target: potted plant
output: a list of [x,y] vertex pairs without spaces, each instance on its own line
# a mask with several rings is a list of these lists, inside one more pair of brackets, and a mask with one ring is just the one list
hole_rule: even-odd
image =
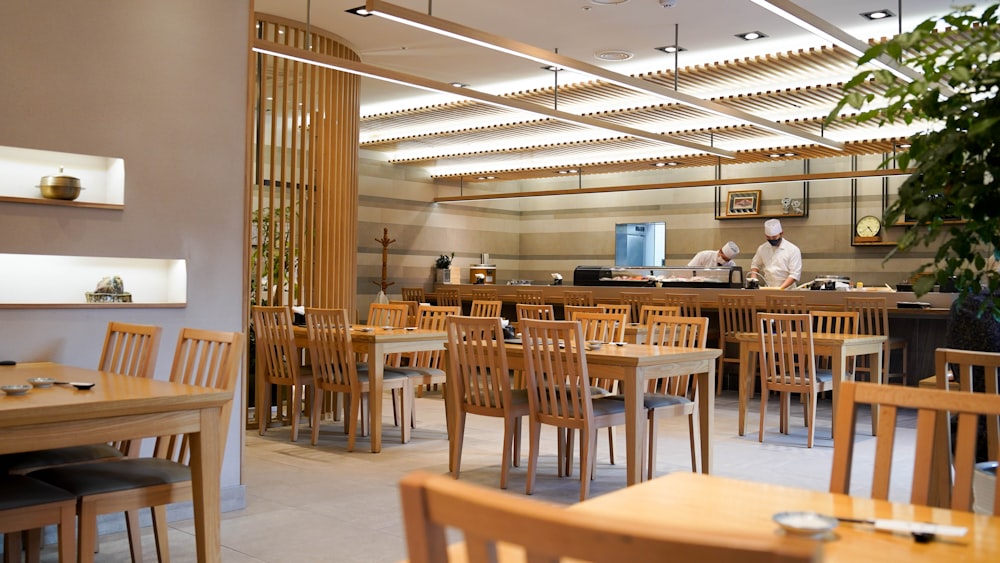
[[437,283],[454,284],[459,283],[460,275],[458,266],[452,266],[454,258],[454,251],[450,255],[442,254],[437,258],[435,263],[437,270]]

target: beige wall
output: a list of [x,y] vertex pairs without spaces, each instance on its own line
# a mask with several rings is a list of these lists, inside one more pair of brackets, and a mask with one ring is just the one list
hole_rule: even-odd
[[[0,20],[5,24],[0,39],[0,145],[124,158],[125,164],[125,209],[118,211],[0,202],[0,252],[147,258],[179,258],[187,260],[187,307],[172,309],[70,309],[42,308],[0,309],[0,358],[22,361],[43,360],[96,367],[107,321],[114,320],[162,325],[164,329],[155,377],[167,379],[178,332],[183,327],[243,331],[243,233],[247,43],[250,7],[249,0],[145,2],[126,0],[35,0],[0,2]],[[244,496],[240,481],[243,390],[236,391],[222,479],[225,510],[244,506]]]
[[[568,284],[577,265],[614,264],[614,228],[616,223],[666,221],[666,264],[686,264],[693,254],[733,239],[742,249],[736,263],[748,271],[756,247],[764,241],[762,218],[715,220],[714,188],[692,188],[529,198],[468,203],[435,204],[430,201],[437,196],[476,193],[476,188],[434,184],[418,170],[384,163],[379,154],[362,151],[360,190],[359,307],[365,308],[378,289],[371,281],[380,279],[381,249],[374,241],[386,226],[397,243],[390,247],[388,279],[396,283],[386,292],[394,299],[402,286],[433,287],[433,262],[438,254],[454,251],[465,280],[468,264],[477,263],[481,252],[488,252],[497,264],[498,284],[513,279],[531,279],[537,284],[549,284],[552,272],[562,273]],[[813,181],[809,187],[809,216],[783,218],[784,235],[803,250],[803,282],[825,274],[845,275],[868,286],[897,283],[932,255],[928,250],[882,263],[892,247],[852,247],[851,180]],[[584,187],[635,185],[715,178],[713,168],[671,170],[657,169],[648,173],[583,178]],[[722,178],[755,177],[803,173],[802,160],[722,167]],[[729,190],[761,189],[764,213],[781,213],[781,197],[802,198],[802,183],[721,187],[723,199]],[[881,214],[882,179],[858,180],[858,215]],[[574,188],[579,180],[565,177],[546,181],[515,183],[477,189],[506,191]],[[809,173],[852,170],[850,156],[810,161]],[[882,156],[859,157],[856,170],[876,169]],[[901,226],[885,229],[885,240],[896,240],[902,233]],[[891,194],[902,180],[893,177],[889,188]]]

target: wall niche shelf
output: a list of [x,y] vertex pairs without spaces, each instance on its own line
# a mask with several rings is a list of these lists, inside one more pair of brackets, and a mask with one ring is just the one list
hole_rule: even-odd
[[[0,308],[186,308],[186,292],[187,284],[186,259],[170,259],[70,256],[27,254],[0,254],[0,271],[5,272],[0,278]],[[86,292],[93,292],[101,278],[116,275],[122,277],[125,291],[131,294],[132,303],[87,303]]]
[[[722,194],[722,186],[715,186],[714,211],[716,220],[745,220],[749,219],[764,220],[774,218],[780,219],[791,218],[806,218],[809,214],[809,182],[802,182],[801,191],[788,199],[797,199],[801,204],[801,212],[777,213],[773,211],[781,211],[783,206],[780,198],[764,199],[764,190],[750,190],[734,189],[728,191],[735,192],[761,192],[757,202],[757,213],[727,214],[728,207],[729,193]],[[792,192],[785,192],[786,196]]]
[[[0,202],[38,204],[71,207],[122,210],[124,206],[124,159],[118,158],[4,146],[0,146],[0,168],[5,172],[0,177]],[[41,195],[38,186],[42,176],[63,174],[79,178],[83,189],[79,197],[74,201],[45,199]]]

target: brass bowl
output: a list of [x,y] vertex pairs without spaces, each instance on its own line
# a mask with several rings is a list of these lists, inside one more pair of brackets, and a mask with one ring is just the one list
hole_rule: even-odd
[[58,175],[51,175],[42,177],[38,186],[41,191],[41,196],[48,199],[69,200],[74,200],[79,196],[82,189],[79,178],[62,174]]

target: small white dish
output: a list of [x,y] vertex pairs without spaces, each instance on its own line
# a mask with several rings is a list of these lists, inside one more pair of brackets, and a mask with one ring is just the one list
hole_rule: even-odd
[[385,325],[380,327],[381,328],[384,330],[392,330],[398,328],[398,327],[393,326],[389,325]]
[[21,384],[17,385],[8,385],[0,386],[0,391],[3,391],[6,395],[13,396],[25,395],[32,388],[31,385]]
[[597,340],[589,340],[585,342],[588,349],[593,351],[600,350],[604,343],[603,341]]
[[799,535],[817,535],[824,534],[832,530],[838,526],[838,522],[836,518],[814,512],[802,511],[791,511],[774,514],[772,519],[787,532]]
[[375,329],[372,327],[363,327],[356,329],[362,332],[373,332]]
[[29,378],[28,381],[33,387],[38,388],[47,388],[52,387],[55,381],[53,378],[39,377],[34,378]]

